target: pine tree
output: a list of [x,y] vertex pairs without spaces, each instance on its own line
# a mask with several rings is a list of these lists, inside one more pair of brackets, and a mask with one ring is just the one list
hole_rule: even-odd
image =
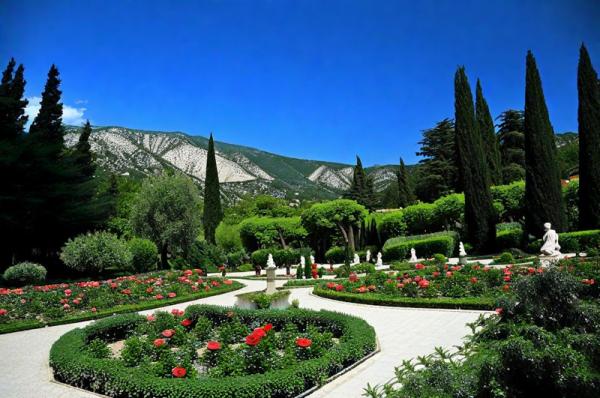
[[582,44],[580,51],[580,56],[578,68],[578,92],[579,104],[578,108],[579,156],[579,220],[581,229],[595,229],[600,228],[600,91],[597,73],[594,69],[586,47]]
[[528,50],[526,61],[526,79],[524,125],[526,166],[526,190],[525,194],[526,210],[526,229],[528,233],[538,237],[542,235],[544,223],[550,222],[556,230],[564,230],[566,223],[560,180],[560,173],[557,160],[554,133],[550,121],[544,97],[541,80],[533,54]]
[[499,120],[498,129],[498,136],[500,143],[500,147],[502,166],[502,179],[505,184],[525,179],[525,155],[524,120],[523,111],[511,109],[508,109],[500,114],[496,119]]
[[19,65],[13,77],[12,73],[15,63],[14,59],[11,59],[6,69],[3,73],[0,85],[0,137],[9,139],[13,139],[23,134],[23,128],[27,121],[27,117],[25,114],[25,109],[28,103],[23,97],[25,89],[24,70],[23,65]]
[[366,207],[367,209],[372,210],[375,208],[376,200],[372,180],[366,173],[362,165],[362,162],[359,156],[356,156],[357,161],[353,171],[353,178],[349,189],[344,196],[345,198],[352,199]]
[[450,119],[445,119],[435,124],[435,127],[422,131],[423,139],[419,142],[421,148],[417,155],[424,157],[419,163],[416,173],[417,173],[415,188],[416,197],[424,201],[433,201],[443,195],[460,190],[458,174],[458,164],[456,156],[454,122]]
[[91,147],[89,140],[92,130],[89,120],[84,124],[73,154],[75,163],[84,179],[89,179],[94,175],[95,169]]
[[489,110],[488,104],[483,95],[480,80],[477,78],[476,91],[476,117],[478,130],[482,137],[484,152],[490,175],[490,180],[493,185],[500,185],[502,182],[502,174],[501,159],[498,140],[495,131],[493,120]]
[[471,91],[464,67],[459,67],[455,75],[455,120],[456,140],[462,185],[464,189],[465,199],[465,217],[467,233],[470,242],[476,251],[482,252],[493,249],[495,238],[495,213],[492,203],[492,198],[490,188],[489,174],[487,168],[481,134],[477,131],[477,127]]
[[404,162],[401,157],[399,168],[397,172],[398,196],[398,202],[397,206],[400,208],[403,208],[409,205],[413,202],[413,195],[411,187],[409,181],[408,177],[408,173]]
[[216,229],[223,217],[223,213],[221,204],[218,173],[216,161],[213,136],[212,132],[209,139],[207,159],[204,198],[204,213],[203,218],[205,238],[207,242],[215,244],[215,233]]

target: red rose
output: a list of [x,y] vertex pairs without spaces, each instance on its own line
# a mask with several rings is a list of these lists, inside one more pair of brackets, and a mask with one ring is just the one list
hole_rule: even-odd
[[425,267],[425,265],[421,263],[417,263],[416,265],[415,263],[415,269],[420,270],[424,269]]
[[356,273],[351,273],[349,277],[349,281],[353,283],[358,281],[359,279]]
[[257,328],[251,333],[256,335],[260,338],[264,337],[266,334],[265,330],[262,328]]
[[470,280],[470,281],[472,284],[476,284],[478,281],[479,280],[475,277],[472,277]]
[[503,308],[496,308],[495,312],[499,315],[501,315],[503,311]]
[[429,281],[425,279],[422,280],[418,283],[419,287],[424,289],[429,287]]
[[163,346],[165,344],[165,340],[161,338],[156,338],[153,343],[156,348]]
[[341,291],[344,290],[344,286],[340,284],[339,284],[335,286],[335,290],[337,291]]
[[131,294],[131,290],[129,289],[124,289],[122,292],[122,294],[129,295]]
[[446,273],[446,277],[452,277],[453,275],[452,271],[447,271]]
[[438,271],[434,271],[432,274],[433,277],[435,278],[439,276],[440,274],[440,272]]
[[231,280],[224,280],[223,283],[227,285],[232,285],[233,281]]
[[248,335],[245,340],[246,344],[250,346],[255,346],[260,342],[261,338],[253,333],[249,335]]
[[63,309],[68,310],[70,307],[70,305],[68,304],[64,304],[63,307]]
[[219,342],[215,341],[209,341],[207,344],[207,349],[211,351],[221,350],[221,345]]
[[154,299],[158,299],[159,300],[164,298],[165,297],[161,294],[158,294],[154,296],[156,298]]
[[91,310],[91,311],[95,313],[96,311],[97,313],[97,311],[96,307],[92,307]]
[[147,293],[152,293],[154,289],[153,287],[148,287],[146,290]]
[[65,297],[66,295],[67,297],[71,295],[72,294],[72,290],[71,289],[68,289],[64,290]]
[[174,310],[171,310],[172,315],[177,316],[181,316],[185,313],[184,312],[183,310],[176,309],[172,309]]
[[199,275],[202,275],[203,273],[203,271],[201,269],[197,268],[193,270]]
[[193,273],[193,271],[191,270],[186,270],[182,273],[187,276],[191,276]]
[[503,291],[508,291],[510,288],[510,286],[505,284],[503,287]]
[[270,322],[269,324],[266,324],[263,328],[265,332],[268,332],[272,330],[273,326]]
[[116,289],[118,286],[118,284],[116,283],[110,283],[110,287],[113,289]]
[[172,369],[172,373],[173,377],[180,378],[186,377],[185,376],[187,372],[185,368],[181,367],[176,367]]
[[306,338],[300,338],[296,339],[296,345],[299,347],[303,348],[307,348],[311,346],[312,342],[310,339]]
[[332,282],[328,282],[326,285],[327,288],[330,289],[335,289],[336,287],[336,283]]
[[164,337],[168,338],[172,337],[175,333],[175,330],[173,329],[166,329],[161,333]]
[[508,275],[507,275],[502,279],[506,282],[509,282],[511,279],[512,278]]
[[187,327],[191,325],[192,323],[192,321],[191,320],[186,318],[187,319],[182,320],[180,323],[182,326]]
[[5,309],[0,309],[0,316],[2,316],[6,315],[8,311]]
[[404,283],[398,283],[397,286],[397,288],[404,288],[405,284],[404,286]]
[[535,274],[536,270],[535,268],[531,267],[528,268],[528,273],[531,274]]
[[178,295],[177,294],[173,292],[169,292],[171,293],[168,293],[168,297],[170,298],[174,298]]
[[151,322],[154,321],[155,321],[156,317],[154,316],[156,315],[150,314],[146,316],[147,321]]

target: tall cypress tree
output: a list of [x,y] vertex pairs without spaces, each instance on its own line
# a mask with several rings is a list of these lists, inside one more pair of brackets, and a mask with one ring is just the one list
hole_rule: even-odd
[[555,139],[544,97],[541,80],[533,54],[529,50],[526,59],[526,78],[524,124],[526,167],[526,188],[525,192],[526,212],[526,229],[528,233],[538,237],[542,235],[544,223],[549,222],[559,231],[566,227],[566,217],[564,209],[560,180],[560,173],[556,153]]
[[597,73],[594,69],[586,47],[582,44],[580,51],[578,70],[578,97],[579,101],[578,112],[579,156],[579,221],[581,229],[593,229],[600,228],[600,91]]
[[204,213],[203,218],[205,238],[209,243],[215,244],[215,233],[216,229],[223,217],[220,195],[218,171],[217,168],[213,137],[211,132],[209,140],[207,158],[204,197]]
[[408,173],[404,162],[401,157],[399,168],[397,172],[398,196],[398,207],[404,208],[409,205],[413,202],[413,196],[412,189],[410,185],[408,177]]
[[489,175],[485,158],[481,134],[477,130],[477,123],[475,117],[472,95],[464,67],[459,67],[455,75],[455,118],[456,146],[458,153],[460,174],[465,196],[465,218],[468,238],[475,250],[481,252],[493,249],[495,240],[495,213],[492,203]]
[[95,169],[91,147],[89,140],[92,130],[89,119],[84,125],[74,150],[74,160],[76,165],[79,169],[79,171],[83,178],[88,179],[94,175]]
[[493,185],[500,185],[502,182],[502,174],[501,159],[498,139],[495,133],[494,124],[487,102],[483,96],[481,84],[479,79],[477,79],[476,88],[476,114],[477,126],[483,142],[484,153],[487,163],[490,176],[490,180]]
[[367,209],[372,210],[375,208],[376,202],[372,180],[366,173],[363,167],[362,162],[358,155],[356,158],[356,165],[353,171],[353,177],[350,188],[344,195],[345,198],[352,199],[366,207]]
[[51,143],[58,144],[62,146],[63,142],[63,135],[62,118],[63,106],[60,100],[62,93],[59,88],[60,83],[59,72],[55,65],[52,65],[49,71],[47,80],[42,97],[39,113],[34,120],[30,128],[30,133],[32,137],[36,137],[44,141],[48,144]]
[[0,136],[4,138],[13,139],[23,134],[23,128],[27,121],[27,117],[25,114],[25,109],[28,103],[23,97],[25,89],[24,68],[22,64],[16,70],[13,77],[12,73],[15,63],[14,59],[11,59],[6,69],[3,73],[0,85]]

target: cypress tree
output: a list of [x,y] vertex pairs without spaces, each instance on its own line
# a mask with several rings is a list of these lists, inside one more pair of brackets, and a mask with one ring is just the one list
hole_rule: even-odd
[[372,210],[375,208],[376,200],[374,191],[372,178],[368,177],[362,165],[362,162],[359,156],[356,156],[356,165],[353,171],[353,177],[350,188],[344,195],[345,198],[352,199],[366,207],[367,209]]
[[11,140],[23,134],[23,130],[27,120],[25,113],[25,109],[28,103],[23,97],[25,89],[24,68],[22,64],[17,68],[13,78],[12,72],[16,63],[12,58],[3,74],[0,86],[0,136]]
[[478,130],[482,137],[484,152],[490,175],[490,182],[494,185],[500,185],[502,182],[502,177],[501,158],[500,154],[499,143],[495,133],[494,124],[487,102],[483,96],[481,84],[479,79],[477,79],[476,88],[476,117]]
[[495,213],[492,203],[492,198],[490,188],[489,175],[485,158],[481,134],[477,130],[477,123],[475,117],[472,95],[464,67],[459,67],[455,75],[455,118],[456,146],[458,153],[460,174],[465,196],[465,218],[468,238],[475,250],[481,252],[493,249],[495,238]]
[[544,97],[541,80],[533,54],[529,50],[526,59],[526,78],[524,124],[526,168],[526,187],[525,191],[526,213],[526,230],[530,234],[538,237],[542,235],[544,223],[551,222],[554,228],[560,231],[566,227],[566,216],[564,210],[561,187],[559,166],[557,161],[555,139]]
[[89,179],[94,175],[95,169],[91,147],[89,140],[92,130],[89,119],[84,125],[74,150],[74,160],[76,165],[79,169],[80,173],[84,179]]
[[400,166],[397,172],[398,196],[398,207],[403,208],[411,204],[413,200],[413,195],[411,187],[408,179],[408,175],[405,164],[402,158],[400,160]]
[[42,96],[39,113],[34,120],[30,128],[30,135],[44,141],[48,144],[52,143],[62,146],[63,142],[62,114],[63,110],[63,106],[60,100],[62,93],[59,88],[60,83],[59,72],[55,65],[52,65],[48,73],[48,78]]
[[593,229],[600,228],[600,91],[597,74],[594,69],[586,47],[582,44],[580,51],[578,70],[578,122],[579,144],[579,220],[581,229]]
[[215,244],[215,233],[216,229],[223,217],[223,213],[221,204],[218,173],[216,161],[213,136],[211,132],[209,140],[207,158],[204,197],[204,213],[203,218],[205,238],[208,243]]

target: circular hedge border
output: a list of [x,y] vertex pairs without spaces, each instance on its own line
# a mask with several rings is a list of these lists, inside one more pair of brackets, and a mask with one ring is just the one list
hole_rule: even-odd
[[242,310],[233,308],[202,305],[191,305],[185,311],[186,317],[194,321],[202,315],[217,322],[227,320],[227,312],[234,311],[243,322],[271,323],[278,329],[290,321],[303,328],[310,323],[325,326],[340,339],[340,344],[320,357],[300,362],[292,368],[275,370],[261,374],[213,379],[178,379],[162,378],[148,374],[137,368],[129,368],[114,359],[97,359],[90,356],[84,350],[86,343],[97,337],[106,340],[118,340],[126,337],[140,322],[146,322],[146,317],[136,314],[118,315],[98,321],[82,329],[76,329],[65,334],[55,342],[50,351],[50,364],[56,380],[73,386],[114,397],[131,398],[154,397],[158,398],[191,397],[215,398],[294,397],[316,386],[322,385],[325,380],[359,361],[376,349],[376,339],[374,329],[365,321],[356,317],[328,311],[312,311],[299,309],[287,310]]
[[340,292],[327,289],[323,289],[321,285],[316,285],[313,290],[314,295],[334,300],[355,303],[371,305],[400,307],[452,309],[485,310],[492,310],[496,308],[495,299],[482,297],[443,298],[424,298],[396,297],[380,293],[351,293],[342,291]]

